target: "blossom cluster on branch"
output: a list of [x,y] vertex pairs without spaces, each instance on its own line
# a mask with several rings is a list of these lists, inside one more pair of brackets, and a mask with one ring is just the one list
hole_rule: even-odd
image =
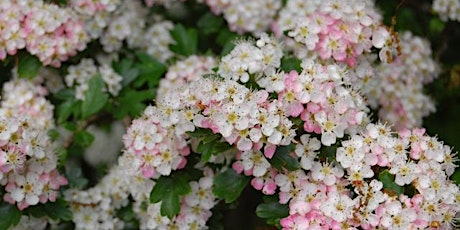
[[[73,228],[78,229],[206,229],[215,227],[230,203],[234,203],[246,187],[251,186],[264,198],[256,211],[257,215],[280,229],[453,229],[459,225],[460,189],[454,180],[458,158],[452,148],[422,128],[424,118],[435,111],[434,101],[425,90],[425,85],[432,83],[443,71],[429,41],[409,31],[397,31],[396,21],[384,26],[383,16],[373,0],[286,0],[200,0],[192,1],[136,0],[84,0],[52,1],[13,0],[0,2],[0,57],[11,74],[0,80],[3,88],[0,109],[0,211],[12,221],[0,221],[0,228],[25,229]],[[444,20],[456,20],[460,4],[455,1],[434,0],[432,8],[443,17],[429,25],[435,27]],[[93,126],[99,132],[125,132],[117,143],[92,144],[103,139],[88,129]],[[87,154],[90,146],[95,158],[106,165],[96,165]],[[188,20],[187,10],[201,15],[199,20]],[[115,155],[120,156],[114,165],[109,159]]]
[[21,210],[33,205],[50,201],[54,202],[59,194],[60,187],[67,184],[67,179],[62,176],[57,169],[57,160],[56,151],[48,135],[48,131],[54,127],[53,112],[53,106],[44,98],[47,93],[45,88],[39,87],[31,81],[25,80],[14,80],[4,84],[3,89],[3,96],[0,109],[1,118],[0,123],[0,184],[4,187],[6,192],[3,196],[3,200],[16,205]]

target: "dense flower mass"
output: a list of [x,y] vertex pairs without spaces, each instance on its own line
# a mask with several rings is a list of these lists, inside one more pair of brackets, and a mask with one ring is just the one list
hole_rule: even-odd
[[331,58],[339,62],[344,62],[351,66],[355,65],[357,59],[361,54],[370,52],[373,47],[381,49],[380,56],[383,61],[391,60],[394,51],[393,50],[397,45],[392,42],[393,38],[390,30],[381,25],[381,16],[375,8],[373,1],[359,1],[353,0],[341,1],[337,0],[329,1],[309,1],[293,0],[287,2],[286,6],[281,9],[275,28],[275,32],[280,36],[284,31],[290,37],[307,48],[309,52],[314,52],[322,59],[327,59]]
[[366,96],[371,107],[375,109],[379,109],[379,118],[393,125],[393,129],[400,130],[407,128],[421,127],[423,117],[424,117],[435,111],[434,102],[423,92],[423,85],[431,82],[437,77],[439,72],[437,63],[431,57],[431,49],[427,41],[419,37],[413,35],[409,32],[405,32],[400,35],[401,39],[401,55],[395,58],[392,63],[381,63],[373,68],[365,67],[366,60],[359,64],[361,69],[356,71],[362,74],[364,69],[369,72],[362,77],[366,80],[361,82],[360,89]]
[[89,40],[89,36],[85,32],[83,23],[74,12],[67,8],[61,8],[56,5],[45,3],[41,0],[38,1],[32,0],[21,1],[14,0],[10,1],[2,1],[0,4],[0,26],[2,33],[0,37],[0,60],[4,60],[7,55],[12,55],[16,54],[18,50],[25,49],[30,53],[37,56],[44,65],[51,65],[59,68],[61,61],[66,61],[69,57],[86,48],[86,44]]
[[[227,0],[135,0],[85,0],[51,1],[14,0],[0,2],[0,68],[12,72],[0,78],[2,89],[0,107],[0,210],[10,221],[0,221],[0,229],[218,229],[222,217],[250,184],[264,199],[255,213],[280,229],[455,229],[460,222],[460,188],[458,184],[458,156],[454,150],[422,127],[423,119],[436,109],[424,86],[433,82],[442,72],[443,47],[437,49],[426,39],[407,31],[397,33],[399,13],[405,2],[397,6],[394,19],[380,11],[373,0],[253,0],[249,1]],[[431,37],[448,37],[445,20],[459,21],[458,1],[434,0],[428,30]],[[460,85],[457,66],[453,66],[450,83]],[[430,6],[424,3],[419,10],[426,10]]]
[[223,1],[217,0],[200,0],[206,3],[210,7],[212,12],[216,14],[223,14],[223,15],[227,22],[230,30],[235,31],[241,34],[246,32],[250,32],[257,34],[267,31],[273,21],[276,14],[283,2],[279,0],[257,0],[249,1],[227,0]]
[[[278,174],[275,180],[280,187],[280,202],[289,202],[290,214],[280,222],[285,229],[291,229],[296,226],[305,228],[338,229],[351,228],[374,229],[379,226],[391,229],[427,228],[434,225],[444,228],[449,228],[455,213],[459,212],[458,187],[451,183],[448,179],[452,172],[453,162],[453,156],[449,147],[444,145],[435,138],[427,136],[424,129],[405,130],[401,131],[395,136],[387,126],[380,124],[369,124],[360,134],[354,135],[348,140],[342,142],[342,146],[338,148],[336,158],[338,164],[319,163],[316,158],[310,172],[293,175],[291,171],[288,175]],[[415,195],[389,193],[383,186],[381,179],[383,174],[394,175],[396,184],[400,186],[411,185],[416,189]],[[372,168],[376,166],[386,169],[378,176]],[[353,190],[347,189],[348,185],[355,185]],[[440,187],[446,188],[441,192]],[[437,211],[444,210],[442,214]]]
[[456,21],[460,21],[460,2],[456,0],[434,0],[432,6],[433,10],[438,13],[440,18],[445,21],[449,20],[448,19]]
[[45,99],[46,91],[43,87],[39,87],[31,81],[15,79],[3,85],[3,96],[0,109],[0,184],[5,187],[6,192],[3,196],[4,200],[12,204],[16,204],[21,211],[29,206],[56,200],[58,193],[60,187],[67,184],[67,180],[56,170],[57,164],[57,157],[54,150],[47,132],[54,127],[53,114],[53,106]]
[[89,88],[89,84],[90,80],[94,77],[100,76],[105,84],[104,91],[108,92],[114,96],[118,95],[121,88],[122,77],[115,72],[111,66],[110,59],[109,59],[108,63],[101,62],[97,67],[93,59],[82,59],[80,63],[76,65],[68,67],[68,73],[65,77],[65,82],[68,87],[75,87],[75,98],[81,100],[85,100],[85,93]]

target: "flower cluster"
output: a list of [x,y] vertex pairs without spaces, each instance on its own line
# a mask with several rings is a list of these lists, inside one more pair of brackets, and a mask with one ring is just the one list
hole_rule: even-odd
[[75,14],[74,12],[67,8],[61,8],[56,5],[45,3],[41,0],[39,1],[31,0],[21,1],[13,0],[11,1],[3,1],[0,4],[0,13],[2,16],[0,19],[0,30],[2,35],[0,37],[0,60],[5,59],[7,55],[15,55],[17,51],[25,48],[31,55],[36,55],[43,64],[58,67],[62,61],[66,61],[69,57],[86,48],[86,43],[90,40],[84,29],[84,25]]
[[67,185],[67,180],[58,173],[57,166],[57,158],[47,132],[54,127],[53,114],[53,107],[45,98],[46,90],[42,87],[38,87],[30,81],[26,80],[13,80],[4,84],[3,91],[3,96],[0,109],[0,184],[4,187],[6,192],[3,196],[4,200],[12,204],[16,204],[21,211],[29,206],[56,200],[59,188],[63,185]]
[[280,42],[264,33],[255,45],[253,41],[239,41],[229,54],[223,57],[219,65],[218,74],[226,79],[230,79],[236,81],[240,81],[244,83],[248,82],[251,76],[258,79],[264,74],[267,75],[275,73],[277,68],[279,68],[283,54],[283,52]]
[[73,221],[75,224],[75,229],[123,229],[123,222],[115,214],[116,210],[128,205],[130,194],[134,200],[141,202],[147,199],[150,192],[154,185],[153,181],[144,178],[129,170],[129,163],[133,163],[130,158],[119,158],[120,164],[112,168],[104,178],[95,186],[87,190],[69,189],[65,191],[65,199],[69,202],[73,215]]
[[[70,205],[75,229],[120,229],[131,228],[128,218],[141,229],[206,229],[214,207],[220,202],[236,199],[249,180],[252,187],[269,197],[260,208],[284,207],[273,214],[283,229],[452,229],[460,218],[460,188],[449,179],[455,173],[457,157],[450,147],[430,136],[421,127],[422,117],[435,110],[433,103],[423,92],[423,85],[432,82],[439,72],[428,42],[407,32],[397,36],[392,27],[385,27],[373,1],[345,0],[288,0],[196,0],[208,5],[213,14],[222,15],[231,30],[241,34],[249,32],[257,38],[237,40],[228,54],[220,58],[213,56],[214,46],[203,56],[202,43],[195,40],[207,34],[193,28],[175,27],[173,22],[162,19],[156,10],[185,10],[183,0],[68,0],[68,8],[33,0],[14,0],[0,3],[0,39],[0,60],[23,49],[36,56],[45,64],[57,66],[86,45],[91,38],[100,43],[103,55],[77,57],[75,64],[57,71],[43,68],[33,80],[20,79],[13,74],[12,81],[3,83],[3,95],[0,107],[0,185],[5,206],[23,211],[19,228],[43,229],[55,224],[48,217],[38,218],[42,208],[24,210],[30,206],[57,201],[60,189],[69,182],[58,171],[55,150],[48,132],[54,128],[53,105],[45,99],[49,91],[54,93],[65,87],[75,90],[76,99],[84,101],[96,87],[113,96],[112,100],[102,100],[88,119],[56,112],[59,118],[65,117],[64,126],[75,133],[66,142],[69,153],[88,151],[79,155],[89,167],[96,165],[100,151],[120,153],[119,146],[95,133],[98,144],[111,142],[111,146],[91,150],[85,146],[93,140],[91,124],[107,117],[106,127],[119,128],[111,130],[123,147],[117,163],[91,188],[82,190],[69,172],[70,189],[63,191],[64,200],[57,202]],[[156,66],[145,62],[144,54],[132,55],[133,50],[140,50],[169,67],[163,79],[146,79]],[[138,118],[118,120],[126,111],[144,108],[145,92],[154,90],[157,96]],[[60,98],[54,102],[58,107],[71,102],[76,114],[83,114],[88,103]],[[459,18],[445,7],[456,4],[434,0],[433,9],[447,13],[445,19]],[[370,122],[369,107],[379,110],[379,116],[386,124]],[[129,72],[129,77],[116,73],[112,66],[112,60],[120,61],[120,73]],[[115,103],[122,101],[134,102],[124,108]],[[230,31],[219,28],[220,39]],[[175,19],[174,11],[163,15],[169,19]],[[271,29],[278,38],[265,34]],[[127,93],[117,99],[120,90]],[[207,10],[202,4],[197,11]],[[188,53],[188,45],[195,46]]]
[[[404,130],[395,136],[387,126],[380,124],[369,124],[358,134],[352,135],[349,140],[343,141],[337,151],[332,163],[322,162],[317,150],[321,147],[317,138],[311,138],[308,134],[301,136],[301,142],[297,144],[295,152],[297,156],[305,150],[306,158],[312,158],[307,168],[303,157],[301,161],[301,166],[309,171],[274,172],[270,171],[263,177],[267,178],[265,185],[271,187],[270,192],[279,189],[279,203],[289,204],[289,216],[281,220],[282,229],[374,229],[380,226],[389,229],[433,228],[438,227],[449,229],[460,209],[459,188],[448,179],[454,170],[456,159],[449,146],[444,145],[435,138],[427,136],[424,129]],[[402,190],[399,195],[389,188],[385,176],[395,176],[394,185]]]
[[[437,77],[439,71],[436,63],[431,56],[431,49],[429,43],[425,40],[419,37],[413,35],[409,32],[401,33],[401,55],[396,57],[392,63],[382,63],[374,67],[367,66],[368,73],[365,80],[361,88],[361,92],[366,96],[371,107],[375,109],[379,108],[379,118],[393,125],[394,130],[418,127],[422,124],[422,119],[435,110],[433,101],[424,93],[423,88],[424,84],[430,83],[433,79]],[[375,76],[368,76],[371,72]],[[365,69],[365,66],[361,66]]]
[[141,229],[207,229],[206,223],[212,215],[211,209],[216,205],[217,200],[212,191],[214,172],[208,168],[204,168],[204,176],[197,181],[192,181],[188,184],[191,186],[191,192],[181,199],[181,210],[179,214],[170,220],[168,217],[162,216],[160,212],[161,202],[150,204],[148,205],[147,210],[143,210],[138,207],[134,209],[140,217]]
[[223,14],[223,15],[227,22],[230,30],[235,31],[241,34],[246,32],[250,32],[255,34],[259,34],[265,31],[269,28],[282,4],[282,1],[278,0],[256,0],[248,1],[228,0],[224,1],[218,0],[202,0],[210,7],[212,12],[216,14]]
[[[396,136],[386,125],[367,123],[364,99],[348,85],[352,80],[343,67],[336,65],[323,65],[308,60],[301,63],[302,71],[286,73],[277,71],[265,72],[269,65],[260,64],[260,59],[249,58],[249,53],[264,56],[263,47],[268,44],[278,47],[275,39],[264,37],[256,41],[239,42],[231,53],[225,56],[217,72],[224,76],[210,75],[170,89],[160,96],[156,106],[148,107],[140,119],[134,120],[125,137],[126,145],[125,156],[135,159],[131,167],[147,178],[170,174],[172,170],[184,168],[186,156],[190,150],[185,141],[189,138],[186,132],[191,132],[199,128],[209,129],[223,138],[219,139],[235,146],[237,151],[232,166],[235,171],[253,177],[250,185],[268,195],[278,194],[280,203],[289,205],[289,216],[281,220],[281,224],[285,229],[300,228],[342,229],[350,227],[368,229],[383,227],[392,229],[423,228],[435,225],[449,228],[459,210],[459,188],[448,179],[455,169],[455,158],[449,147],[424,134],[424,130],[402,131]],[[298,160],[302,169],[291,171],[275,169],[269,160],[279,147],[295,144],[295,150],[289,154]],[[346,132],[350,135],[350,139],[338,143],[338,148],[332,156],[324,156],[323,149],[336,143]],[[305,133],[297,137],[298,127],[290,120],[300,116]],[[409,190],[398,194],[388,188],[388,182],[399,188]],[[250,89],[238,82],[257,83],[262,89]],[[158,216],[155,220],[165,223],[169,223],[165,217]],[[276,59],[278,53],[273,51],[270,57]],[[157,211],[160,206],[155,203],[151,208]],[[386,179],[389,175],[395,177],[394,181]],[[234,70],[228,66],[238,66]],[[251,71],[245,65],[255,69]],[[244,73],[248,77],[242,80]]]
[[217,65],[217,61],[213,57],[207,56],[208,57],[192,55],[183,60],[177,62],[169,67],[167,72],[164,78],[160,80],[158,91],[158,96],[160,97],[168,92],[168,91],[178,87],[187,83],[198,79],[202,76],[212,73],[212,68]]
[[90,79],[98,75],[100,75],[104,82],[106,87],[104,89],[112,95],[115,96],[120,92],[121,86],[122,77],[115,72],[109,63],[101,62],[101,66],[96,66],[96,65],[93,59],[86,58],[81,60],[79,64],[68,67],[68,73],[65,77],[65,82],[68,87],[75,87],[75,97],[80,100],[85,101],[85,93],[89,88],[89,84]]
[[139,39],[141,39],[143,29],[145,25],[144,17],[148,14],[139,1],[123,1],[117,0],[105,1],[73,0],[69,2],[70,6],[74,9],[85,22],[87,32],[93,40],[98,38],[105,52],[114,52],[120,50],[123,44],[124,40],[131,46],[139,43]]
[[303,44],[308,50],[313,52],[318,55],[322,59],[333,59],[339,62],[344,62],[351,66],[355,65],[357,57],[364,53],[370,52],[372,47],[381,49],[380,53],[383,60],[391,59],[393,50],[397,44],[394,44],[390,30],[380,25],[382,18],[375,8],[373,1],[358,1],[354,0],[342,1],[337,0],[327,1],[314,1],[290,0],[281,10],[274,30],[279,35],[286,31],[288,36],[292,38],[297,42]]
[[126,42],[129,48],[141,48],[148,54],[163,62],[172,57],[172,53],[169,49],[169,45],[174,42],[169,33],[173,26],[171,22],[162,20],[158,18],[154,18],[152,24],[147,25],[147,10],[140,1],[123,1],[119,0],[103,1],[73,0],[69,2],[71,6],[85,22],[87,33],[94,39],[98,39],[103,47],[104,51],[110,53],[118,51],[122,48],[124,42]]
[[[137,160],[134,166],[141,170],[143,175],[148,178],[153,178],[156,174],[165,175],[169,175],[172,170],[183,168],[186,163],[186,157],[190,151],[185,138],[185,132],[193,130],[194,127],[189,124],[191,123],[177,124],[185,118],[185,114],[180,112],[167,104],[161,104],[169,102],[165,101],[158,101],[157,107],[149,106],[145,111],[141,118],[134,120],[123,137],[125,148],[125,154],[133,155]],[[176,130],[172,129],[173,126],[181,127]]]
[[449,19],[455,21],[460,21],[460,2],[457,0],[434,0],[432,4],[432,9],[439,14],[439,16],[442,20],[446,21]]
[[[136,159],[126,154],[119,158],[119,165],[113,167],[110,171],[96,186],[84,191],[73,189],[66,190],[65,194],[66,200],[70,203],[73,214],[73,219],[76,229],[123,229],[123,222],[115,214],[116,210],[127,206],[130,199],[133,199],[133,211],[138,216],[141,229],[179,229],[202,229],[206,226],[206,222],[212,214],[210,210],[216,205],[216,199],[212,191],[212,183],[214,176],[214,172],[208,168],[200,168],[204,174],[199,180],[190,182],[191,192],[185,196],[181,198],[181,211],[178,215],[171,219],[161,215],[161,202],[151,204],[149,200],[150,192],[155,186],[155,181],[143,177],[137,170],[131,166],[135,163]],[[146,207],[143,206],[147,203]]]

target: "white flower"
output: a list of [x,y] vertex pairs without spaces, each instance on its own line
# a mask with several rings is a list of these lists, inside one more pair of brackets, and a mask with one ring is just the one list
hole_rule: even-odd
[[365,153],[363,146],[363,139],[361,136],[355,135],[348,141],[343,141],[342,144],[343,147],[338,148],[337,151],[336,160],[341,164],[343,168],[348,168],[355,165],[360,165],[362,160],[364,159]]
[[318,153],[317,151],[321,148],[321,142],[316,138],[312,137],[311,138],[309,134],[305,134],[300,137],[300,139],[301,143],[297,144],[296,147],[295,152],[297,156],[301,158],[300,163],[301,167],[306,170],[310,170],[312,166],[315,158]]
[[344,173],[343,169],[339,166],[334,166],[328,163],[324,163],[322,164],[319,162],[314,161],[311,171],[312,178],[317,181],[321,181],[325,183],[324,184],[328,185],[332,185],[336,182],[337,178],[339,178],[343,177]]
[[264,175],[270,167],[270,164],[267,159],[263,156],[262,152],[258,151],[243,151],[241,154],[241,159],[244,170],[252,170],[255,177],[260,177]]
[[340,194],[336,192],[330,192],[327,197],[327,201],[323,202],[320,207],[321,211],[327,216],[330,217],[338,222],[342,222],[349,218],[353,215],[352,209],[356,202],[346,195]]
[[406,184],[410,184],[413,180],[417,178],[418,174],[420,171],[418,165],[412,162],[397,162],[396,164],[392,166],[389,172],[395,175],[395,183],[401,186],[403,186]]

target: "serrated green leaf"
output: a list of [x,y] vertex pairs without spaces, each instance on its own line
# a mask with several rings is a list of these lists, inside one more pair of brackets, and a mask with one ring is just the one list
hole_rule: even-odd
[[404,192],[404,187],[398,185],[394,182],[395,180],[395,176],[391,174],[388,170],[383,170],[379,175],[379,179],[383,184],[383,188],[389,192],[390,193],[394,193],[397,195],[403,194]]
[[165,195],[161,201],[162,202],[161,205],[160,212],[162,216],[166,216],[170,219],[172,219],[175,215],[179,214],[180,210],[180,196],[173,194],[167,194],[169,195]]
[[228,169],[223,172],[218,174],[214,179],[214,183],[213,192],[219,199],[224,199],[226,203],[230,203],[236,200],[240,195],[244,188],[249,184],[250,178],[243,175],[237,173],[232,169]]
[[142,62],[138,63],[135,68],[139,69],[139,75],[134,82],[134,87],[139,88],[146,84],[150,88],[158,86],[161,78],[166,71],[167,67],[152,57],[147,54],[143,53],[136,53],[137,58]]
[[94,114],[98,112],[104,107],[107,102],[109,97],[107,93],[103,92],[104,84],[104,83],[102,79],[99,75],[95,75],[90,79],[88,83],[89,87],[87,91],[85,93],[85,99],[82,103],[81,108],[81,113],[82,119],[85,119]]
[[189,177],[183,172],[176,172],[168,177],[160,177],[157,181],[155,185],[150,194],[150,203],[156,203],[162,201],[161,206],[161,215],[171,218],[176,215],[180,212],[180,197],[190,192],[191,188],[188,182]]
[[285,169],[290,171],[294,171],[295,170],[300,169],[300,165],[298,161],[293,157],[290,155],[293,150],[293,145],[289,145],[289,146],[278,146],[273,156],[269,161],[272,166],[279,170],[283,170]]
[[24,52],[19,55],[19,60],[18,67],[17,72],[18,70],[18,76],[21,78],[27,78],[31,79],[35,77],[39,72],[42,66],[42,64],[38,58],[37,57],[30,54]]
[[148,101],[152,100],[154,96],[154,92],[150,90],[137,91],[129,89],[122,92],[118,100],[118,105],[115,109],[114,114],[115,118],[120,119],[128,115],[132,117],[137,117],[143,112],[147,105],[144,101]]
[[285,217],[289,215],[289,209],[288,205],[284,204],[284,205],[279,203],[279,202],[274,201],[276,202],[263,203],[258,205],[256,209],[256,215],[261,218],[266,219],[280,219]]
[[18,224],[20,220],[22,213],[20,212],[16,206],[9,204],[5,202],[2,202],[0,206],[0,229],[9,229],[9,228]]
[[40,204],[35,206],[29,207],[26,211],[32,215],[32,216],[40,218],[40,217],[47,216],[54,220],[59,220],[68,221],[72,220],[74,214],[70,211],[68,203],[64,200],[62,199],[58,199],[54,202],[48,202],[44,204]]
[[170,50],[180,55],[189,56],[197,53],[198,41],[198,35],[197,30],[192,28],[186,29],[183,25],[179,24],[177,24],[170,33],[175,42],[175,44],[170,45]]
[[89,147],[93,142],[95,138],[94,135],[84,130],[82,131],[78,131],[75,133],[74,142],[74,143],[86,148],[87,147]]

